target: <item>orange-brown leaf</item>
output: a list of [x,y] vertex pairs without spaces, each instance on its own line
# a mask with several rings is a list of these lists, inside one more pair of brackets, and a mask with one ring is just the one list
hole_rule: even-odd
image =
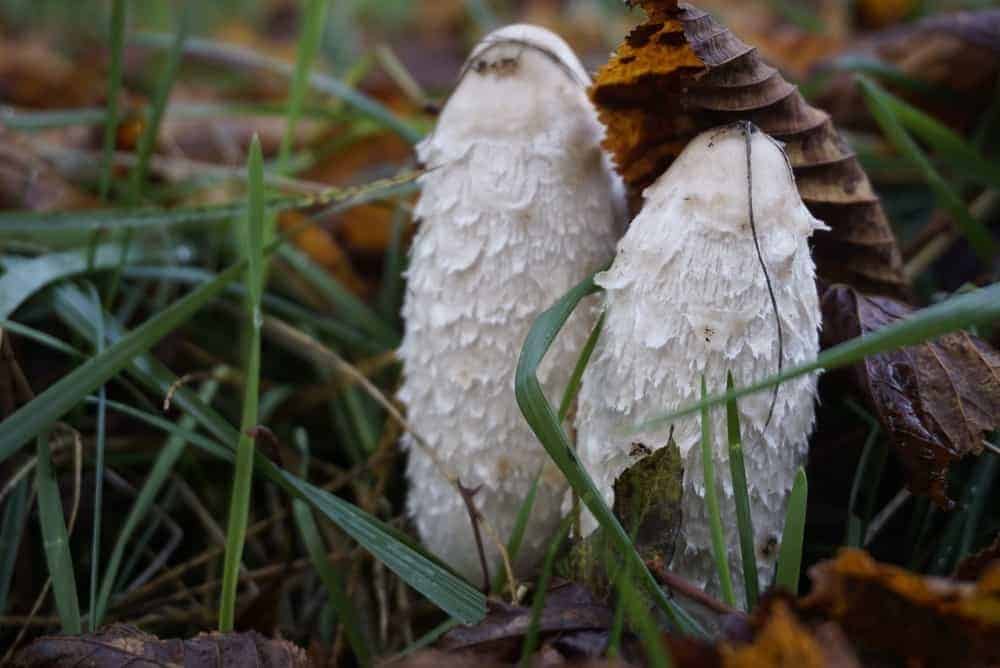
[[597,76],[590,93],[607,128],[606,144],[629,188],[633,206],[638,205],[640,192],[662,174],[693,136],[704,129],[738,120],[748,120],[784,142],[802,197],[812,213],[833,229],[815,234],[815,256],[820,277],[828,282],[844,282],[870,292],[899,295],[905,291],[899,250],[881,205],[859,163],[838,134],[827,114],[807,104],[794,86],[786,81],[778,71],[763,62],[754,48],[742,42],[709,15],[689,5],[646,0],[642,3],[649,20],[634,29]]
[[831,624],[822,625],[814,632],[802,624],[784,601],[778,600],[770,607],[768,616],[752,644],[739,647],[721,646],[722,664],[725,668],[759,668],[765,666],[776,668],[851,668],[859,665],[849,644],[837,627]]
[[863,551],[845,549],[833,560],[820,563],[809,572],[814,588],[799,604],[804,611],[821,614],[838,622],[853,641],[871,650],[890,654],[897,659],[907,657],[912,665],[963,666],[993,665],[1000,660],[1000,565],[991,569],[974,585],[941,578],[922,577],[895,566],[878,563]]

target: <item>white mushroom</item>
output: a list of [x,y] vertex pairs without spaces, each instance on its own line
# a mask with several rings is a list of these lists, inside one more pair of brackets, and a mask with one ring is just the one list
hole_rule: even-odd
[[[595,279],[606,291],[606,322],[583,381],[578,412],[578,454],[608,503],[612,502],[614,480],[643,455],[667,445],[672,435],[684,466],[680,533],[671,569],[694,583],[719,591],[712,557],[700,451],[700,417],[696,415],[651,431],[629,435],[625,427],[699,400],[702,373],[711,393],[725,391],[728,370],[739,387],[777,372],[780,360],[786,368],[812,359],[817,355],[820,314],[808,239],[814,230],[825,228],[803,205],[781,145],[752,126],[733,125],[706,132],[692,140],[670,168],[644,192],[644,206],[619,244],[613,265]],[[760,582],[770,584],[787,501],[796,470],[803,461],[814,420],[815,375],[781,384],[776,396],[764,391],[739,401],[752,518],[755,531]],[[742,572],[730,475],[724,407],[711,412],[716,477],[733,581],[740,582]],[[751,166],[753,221],[749,214],[748,162]],[[772,284],[780,325],[780,336],[767,280]],[[585,528],[593,530],[595,521],[588,516]]]
[[[517,563],[522,571],[536,563],[558,522],[565,483],[526,424],[516,404],[512,388],[517,357],[533,319],[571,287],[611,257],[616,237],[615,213],[620,191],[599,146],[603,131],[585,91],[590,79],[569,47],[558,36],[535,26],[513,25],[492,33],[475,47],[432,135],[418,146],[418,156],[429,172],[421,178],[422,192],[415,213],[421,224],[413,242],[404,307],[405,333],[399,354],[404,364],[404,383],[399,393],[414,429],[466,488],[479,488],[473,501],[504,542],[537,473],[545,469]],[[408,509],[425,544],[460,573],[479,582],[481,570],[469,516],[462,500],[428,454],[407,437],[409,492]],[[557,402],[594,320],[593,306],[575,316],[549,355],[539,377]],[[495,574],[499,552],[486,540],[487,555]]]

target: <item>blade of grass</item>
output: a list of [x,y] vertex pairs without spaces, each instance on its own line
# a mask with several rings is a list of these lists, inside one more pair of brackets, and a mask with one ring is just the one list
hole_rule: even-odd
[[950,213],[982,263],[989,268],[1000,251],[989,229],[971,215],[961,197],[941,176],[921,149],[901,124],[896,114],[886,99],[887,94],[875,83],[862,75],[858,75],[857,80],[870,112],[884,133],[897,150],[919,168],[929,186],[935,193],[944,209]]
[[[254,464],[258,472],[293,497],[305,500],[412,587],[440,608],[463,624],[476,624],[486,615],[485,596],[455,575],[437,559],[429,555],[404,534],[349,503],[279,468],[261,454],[255,453]],[[182,387],[173,394],[173,404],[191,416],[232,451],[239,438],[239,432],[225,419],[186,388]],[[91,307],[76,288],[66,285],[56,291],[57,313],[66,325],[85,338],[93,338]],[[127,366],[128,373],[151,392],[162,396],[175,386],[177,377],[149,354],[138,354]],[[133,336],[136,332],[126,333],[109,321],[109,339],[115,343]],[[233,269],[238,271],[242,265],[236,265]]]
[[8,497],[0,524],[0,615],[6,614],[9,590],[13,579],[15,565],[27,515],[27,507],[29,499],[29,484],[26,477],[18,482]]
[[306,7],[301,19],[304,29],[298,40],[297,51],[287,107],[285,129],[279,149],[278,161],[279,171],[285,171],[291,152],[294,135],[308,87],[309,72],[317,53],[324,30],[328,0],[306,0]]
[[183,52],[183,48],[189,29],[189,3],[182,3],[178,10],[177,27],[173,42],[168,50],[166,62],[157,82],[148,117],[137,147],[137,162],[130,174],[128,202],[133,205],[142,201],[143,189],[148,171],[149,161],[159,135],[159,131],[176,77]]
[[220,274],[211,282],[199,287],[113,344],[100,354],[91,358],[53,384],[31,401],[0,423],[0,462],[4,461],[32,438],[44,431],[78,403],[82,397],[100,386],[124,367],[137,355],[147,350],[189,318],[203,306],[221,293],[225,286],[239,275],[242,265],[235,265]]
[[866,438],[862,453],[856,469],[849,498],[847,528],[844,542],[847,547],[861,548],[865,531],[865,518],[862,518],[858,502],[862,488],[871,489],[867,483],[869,469],[869,464],[872,462],[879,433],[879,427],[877,422],[869,425],[869,432]]
[[776,586],[786,589],[797,596],[803,550],[808,487],[805,471],[801,467],[797,472],[789,500],[777,565]]
[[576,514],[575,507],[561,522],[547,549],[532,601],[531,613],[528,627],[523,638],[521,656],[519,665],[523,666],[527,665],[531,655],[535,650],[538,642],[541,617],[556,559],[563,543],[568,535]]
[[956,559],[961,559],[972,552],[975,544],[976,534],[982,520],[987,501],[991,496],[990,492],[1000,470],[1000,456],[989,452],[983,452],[980,456],[981,460],[978,464],[971,486],[977,489],[969,491],[970,501],[967,511],[967,520],[959,544]]
[[625,577],[620,578],[619,586],[620,598],[633,625],[637,629],[646,657],[649,666],[653,668],[669,668],[673,665],[671,656],[668,649],[663,641],[663,633],[650,611],[645,605],[636,585],[632,582],[630,568],[623,569]]
[[[41,212],[0,212],[0,240],[13,240],[27,238],[35,241],[69,236],[75,244],[96,233],[108,233],[132,227],[175,226],[200,223],[225,222],[243,217],[247,214],[246,201],[167,209],[156,207],[129,208],[125,207],[69,211]],[[337,213],[365,203],[409,195],[418,190],[414,181],[420,173],[408,171],[397,177],[379,180],[360,186],[344,188],[333,187],[305,195],[270,197],[265,204],[269,213],[323,206],[322,215]]]
[[0,329],[23,337],[33,341],[50,349],[67,355],[73,358],[83,358],[84,354],[80,351],[66,343],[46,333],[23,324],[4,319],[0,319]]
[[[0,278],[0,318],[7,319],[22,304],[33,295],[45,287],[60,280],[91,271],[106,270],[117,266],[120,259],[121,247],[115,243],[97,246],[94,253],[92,265],[88,270],[87,248],[59,253],[49,253],[33,259],[26,259],[7,256],[0,258],[0,263],[7,272]],[[133,254],[132,261],[140,261],[151,260],[162,254],[154,251],[149,253],[144,251]]]
[[394,348],[399,342],[399,334],[376,314],[371,308],[346,289],[325,270],[303,253],[287,245],[281,247],[278,252],[283,259],[338,309],[342,319],[368,333],[382,343]]
[[539,440],[580,498],[598,521],[602,529],[641,580],[643,585],[675,626],[686,633],[696,633],[703,636],[704,632],[697,623],[661,590],[619,522],[608,507],[590,477],[580,464],[556,415],[547,400],[537,377],[537,369],[556,336],[578,303],[586,296],[598,290],[591,275],[571,290],[535,320],[520,354],[515,379],[515,393],[518,404],[528,423]]
[[[743,576],[747,610],[751,611],[756,607],[759,597],[758,570],[756,560],[755,539],[749,500],[738,406],[734,399],[726,403],[730,471],[734,494],[734,500],[740,544]],[[727,391],[732,392],[734,385],[732,375],[730,371],[727,375]]]
[[871,86],[871,94],[890,111],[894,114],[901,124],[923,140],[931,147],[957,171],[981,185],[1000,189],[1000,167],[986,159],[974,145],[966,141],[963,137],[928,114],[883,89],[873,82],[869,82]]
[[[362,666],[372,665],[372,654],[357,622],[358,614],[347,595],[340,575],[333,567],[328,559],[327,552],[311,509],[303,500],[295,499],[293,503],[293,516],[298,530],[310,560],[327,590],[328,595],[358,663]],[[308,475],[308,461],[309,455],[308,438],[304,429],[298,428],[294,434],[294,441],[302,456],[301,478],[306,479]]]
[[[730,607],[735,606],[735,599],[729,567],[717,491],[714,467],[713,444],[709,408],[703,407],[701,413],[701,458],[703,469],[705,492],[705,501],[707,508],[711,532],[712,550],[723,599]],[[701,381],[701,396],[703,400],[707,393],[706,382],[703,375]]]
[[589,362],[603,327],[606,313],[603,311],[589,334],[568,382],[561,401],[557,415],[560,423],[564,421],[580,389],[583,374]]
[[[97,417],[96,421],[94,473],[95,479],[91,548],[91,560],[89,608],[89,630],[93,633],[97,628],[96,612],[98,581],[98,574],[100,567],[101,523],[102,517],[106,435],[106,403],[107,399],[106,386],[102,384],[98,389]],[[103,311],[95,323],[96,332],[95,345],[95,354],[100,355],[105,350],[105,340]],[[90,287],[91,297],[96,301],[100,300],[96,290],[91,284]]]
[[[409,143],[414,144],[421,139],[421,133],[397,116],[389,109],[376,100],[335,78],[318,72],[312,72],[307,79],[314,90],[337,98],[357,111],[397,134]],[[252,49],[205,39],[191,38],[185,44],[185,53],[244,67],[264,69],[286,76],[294,76],[294,67],[278,59],[263,55]],[[166,48],[170,42],[170,36],[151,33],[140,33],[129,38],[134,42],[156,48]]]
[[72,559],[61,499],[56,478],[51,466],[48,431],[38,434],[37,443],[36,486],[38,495],[39,521],[44,541],[44,550],[49,573],[52,580],[52,589],[63,632],[74,636],[82,632],[81,619]]
[[974,291],[954,296],[944,301],[916,312],[909,317],[868,334],[845,342],[824,351],[814,360],[773,375],[742,388],[705,398],[674,411],[647,419],[635,425],[625,427],[626,434],[661,428],[680,418],[698,412],[704,407],[714,406],[768,389],[787,380],[820,370],[831,370],[855,363],[870,355],[898,349],[930,340],[952,331],[990,323],[1000,318],[1000,284],[994,284]]
[[[141,522],[145,518],[185,449],[187,444],[193,437],[185,434],[195,428],[195,419],[189,415],[184,415],[176,426],[177,432],[171,433],[163,448],[158,452],[156,459],[125,520],[115,539],[115,543],[101,582],[101,586],[91,613],[93,626],[99,626],[105,615],[112,591],[115,586],[124,554],[129,541]],[[198,395],[203,402],[210,403],[220,385],[217,380],[209,379],[203,383]],[[137,410],[116,402],[107,402],[110,406],[137,417]],[[175,427],[173,423],[157,416],[151,416],[163,425]],[[213,442],[209,441],[213,447],[226,452]]]
[[220,598],[219,630],[224,633],[232,631],[235,619],[236,601],[239,571],[242,560],[250,506],[255,440],[250,432],[257,424],[259,395],[261,331],[262,322],[261,299],[263,284],[263,242],[265,217],[262,154],[259,139],[255,134],[250,146],[248,165],[249,179],[249,203],[248,228],[244,236],[244,256],[247,269],[245,276],[247,291],[247,311],[243,335],[247,343],[247,358],[244,371],[244,392],[240,434],[237,446],[234,478],[230,502],[223,575]]
[[403,274],[406,262],[406,254],[403,245],[403,234],[406,228],[406,211],[398,205],[394,211],[392,221],[392,232],[389,244],[386,249],[381,280],[381,285],[378,297],[378,312],[382,319],[396,329],[399,323],[401,306],[404,287]]
[[112,179],[113,163],[112,158],[116,141],[118,118],[118,106],[122,82],[122,70],[127,4],[125,0],[113,0],[109,31],[110,53],[110,64],[108,78],[107,107],[106,113],[103,144],[104,159],[99,188],[100,198],[106,201]]

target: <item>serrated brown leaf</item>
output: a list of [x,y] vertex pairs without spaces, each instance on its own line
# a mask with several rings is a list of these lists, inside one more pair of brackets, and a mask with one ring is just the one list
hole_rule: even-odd
[[[947,495],[947,472],[950,465],[968,454],[977,454],[982,451],[984,434],[1000,425],[1000,354],[981,339],[959,330],[926,343],[868,357],[852,368],[855,383],[875,413],[908,474],[908,486],[913,493],[928,495],[944,508],[953,504]],[[824,347],[869,333],[910,315],[914,309],[904,303],[885,297],[870,297],[843,285],[830,287],[822,297]]]
[[605,146],[613,155],[636,206],[641,191],[663,173],[691,138],[704,129],[739,120],[749,120],[784,143],[803,199],[814,215],[832,227],[829,232],[816,232],[814,253],[819,276],[828,283],[843,282],[873,293],[902,295],[905,290],[899,249],[879,201],[857,159],[839,135],[828,114],[807,104],[796,88],[760,59],[756,49],[742,42],[709,15],[689,5],[657,0],[641,1],[649,19],[634,29],[597,75],[590,94],[608,131]]
[[822,562],[810,570],[813,588],[809,595],[799,601],[801,611],[832,619],[841,625],[852,641],[870,650],[889,654],[896,660],[914,666],[988,666],[1000,663],[1000,566],[992,568],[974,585],[941,578],[923,577],[895,566],[877,563],[864,551],[844,549],[834,560]]
[[269,639],[255,632],[237,633],[205,633],[188,640],[171,639],[162,640],[129,625],[115,624],[98,633],[75,636],[48,636],[40,638],[16,655],[13,665],[24,668],[40,668],[50,666],[75,665],[98,668],[147,668],[167,666],[181,668],[307,668],[312,665],[303,649],[287,641]]

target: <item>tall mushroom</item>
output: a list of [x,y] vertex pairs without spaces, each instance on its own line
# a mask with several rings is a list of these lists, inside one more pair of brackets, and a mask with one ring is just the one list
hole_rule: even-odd
[[[699,400],[702,375],[711,393],[725,390],[728,371],[741,386],[815,357],[818,351],[819,308],[808,240],[813,231],[824,227],[803,205],[781,145],[751,125],[738,124],[707,131],[692,140],[671,167],[644,191],[644,206],[619,244],[614,264],[595,279],[606,291],[606,323],[583,379],[577,418],[579,457],[610,505],[616,478],[642,458],[674,441],[679,450],[683,471],[680,535],[673,552],[672,569],[696,584],[716,589],[701,459],[699,416],[692,416],[644,433],[628,435],[623,427]],[[815,375],[783,383],[775,394],[760,393],[739,401],[751,510],[757,542],[759,578],[766,583],[772,574],[788,496],[797,467],[802,463],[814,421]],[[728,450],[724,409],[711,412],[716,474],[731,570],[741,574],[732,486],[727,471]],[[593,518],[586,517],[585,529],[594,529]]]
[[[579,280],[611,258],[616,237],[616,206],[621,190],[600,148],[603,131],[585,91],[590,79],[564,40],[541,28],[516,24],[489,34],[472,52],[432,134],[416,148],[426,172],[415,214],[421,223],[412,247],[404,307],[405,333],[399,354],[405,366],[401,397],[412,425],[433,453],[425,452],[411,436],[403,441],[408,451],[409,511],[425,544],[464,576],[478,579],[481,570],[468,509],[439,464],[449,466],[463,487],[475,490],[474,506],[505,541],[511,533],[518,511],[540,471],[537,497],[517,563],[527,569],[538,560],[559,519],[565,484],[521,416],[512,393],[517,355],[534,318]],[[573,318],[540,372],[546,389],[561,392],[594,320],[593,307]],[[498,551],[487,541],[488,562],[497,564]]]

